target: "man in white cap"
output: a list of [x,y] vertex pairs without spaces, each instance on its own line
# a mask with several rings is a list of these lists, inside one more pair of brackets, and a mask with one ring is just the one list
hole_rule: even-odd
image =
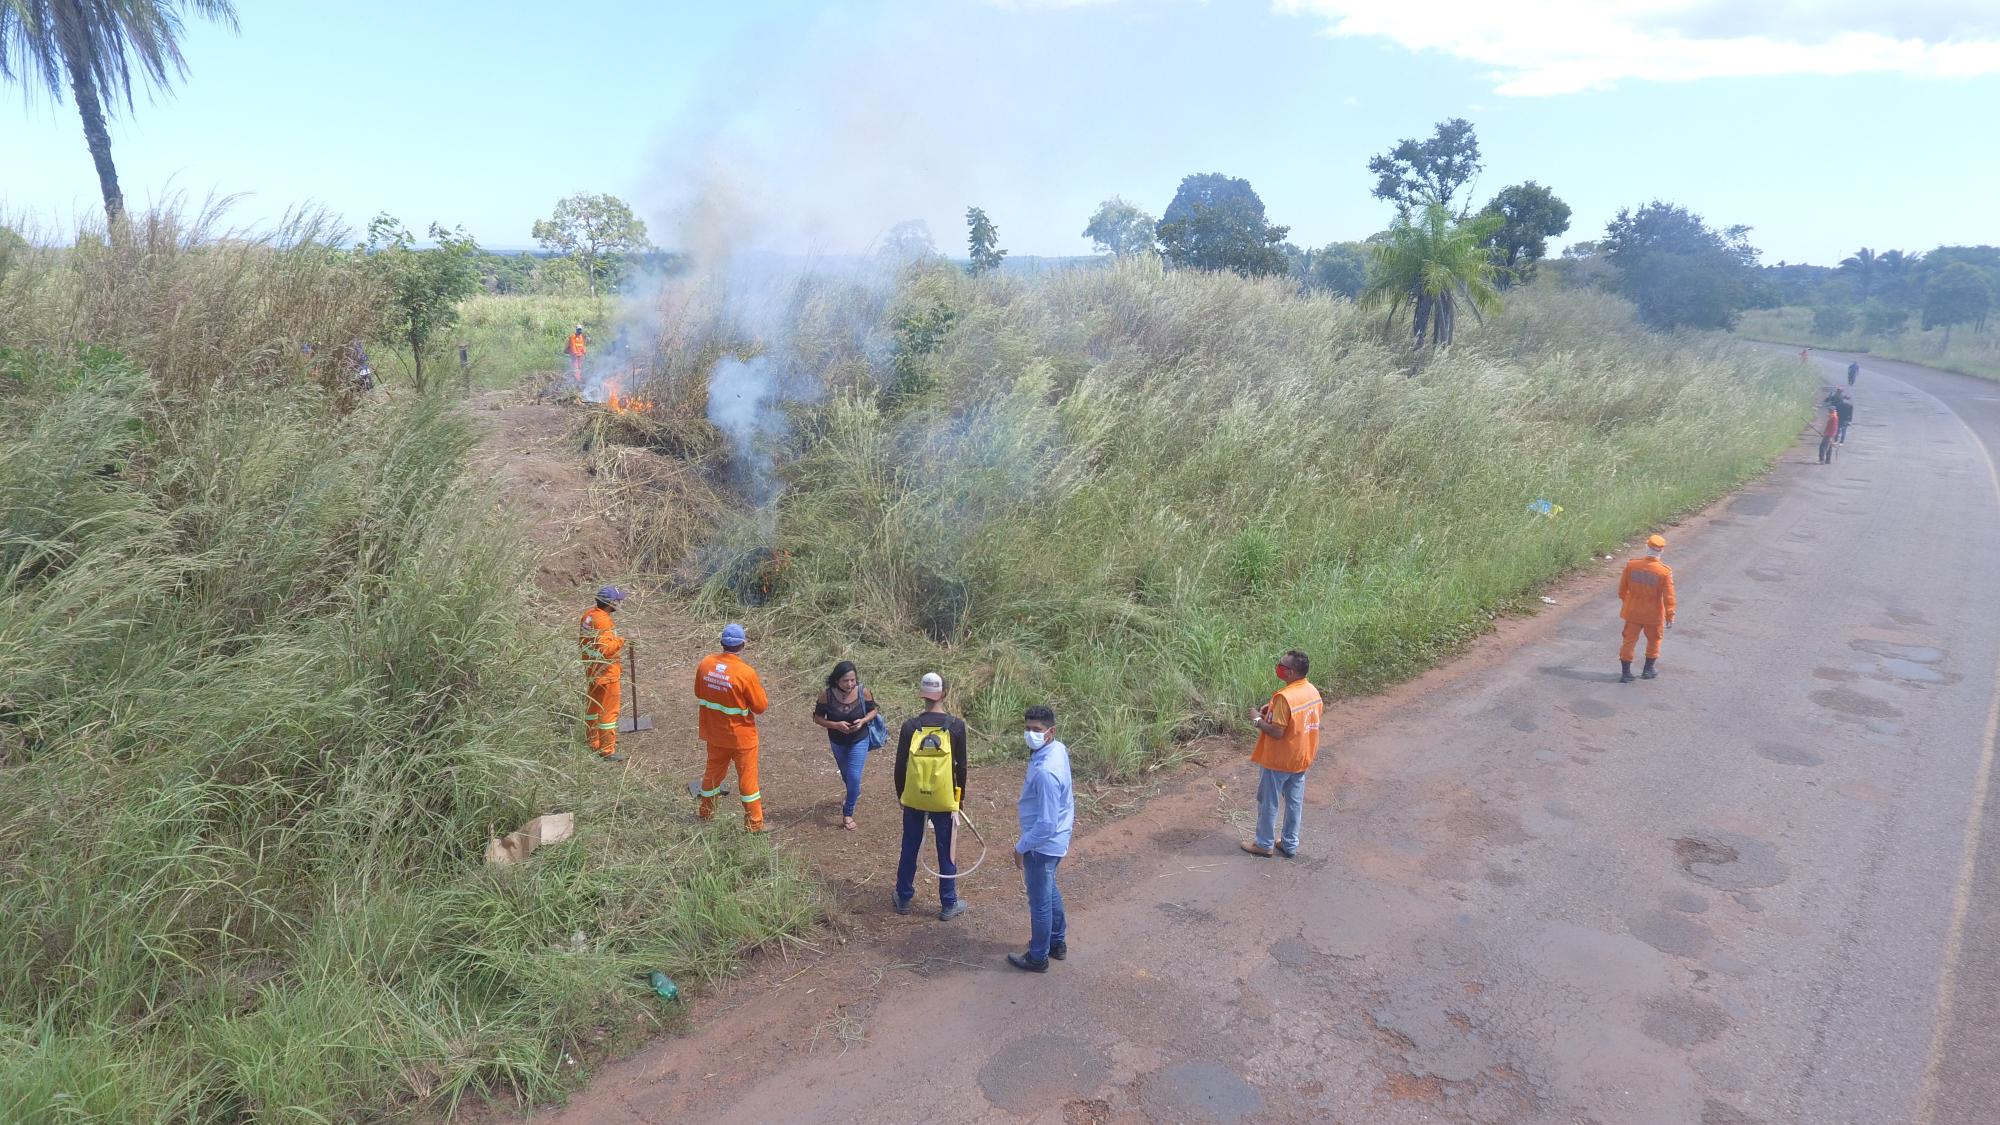
[[940,901],[939,920],[952,920],[970,907],[956,892],[953,828],[966,786],[969,745],[964,721],[945,712],[941,701],[947,692],[943,678],[933,671],[920,678],[919,693],[926,702],[926,710],[901,724],[893,776],[903,810],[903,835],[892,907],[898,914],[909,914],[915,893],[914,876],[927,822],[936,837]]
[[723,651],[703,658],[695,673],[694,690],[698,706],[698,732],[706,748],[706,766],[702,779],[688,787],[699,800],[699,815],[705,820],[712,816],[714,799],[722,795],[730,766],[735,766],[747,830],[754,833],[764,831],[758,773],[758,732],[755,716],[767,711],[768,699],[755,670],[740,655],[748,640],[743,625],[730,623],[719,637]]

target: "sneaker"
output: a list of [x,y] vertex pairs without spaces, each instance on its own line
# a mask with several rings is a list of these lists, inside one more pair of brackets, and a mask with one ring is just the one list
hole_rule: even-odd
[[1049,959],[1062,960],[1066,959],[1067,947],[1065,940],[1052,940],[1048,952]]
[[1249,854],[1260,857],[1269,858],[1276,854],[1271,848],[1267,848],[1252,841],[1245,841],[1240,843],[1240,849]]
[[602,761],[611,762],[622,762],[627,760],[625,755],[616,751],[608,753],[600,753],[599,757]]
[[909,900],[892,895],[892,908],[896,914],[906,916],[911,913],[911,904]]
[[1047,973],[1049,966],[1049,958],[1044,958],[1038,961],[1031,959],[1028,955],[1009,953],[1006,957],[1007,962],[1014,967],[1025,972],[1040,973]]
[[949,921],[969,911],[969,905],[965,900],[961,899],[941,909],[938,916],[940,921]]

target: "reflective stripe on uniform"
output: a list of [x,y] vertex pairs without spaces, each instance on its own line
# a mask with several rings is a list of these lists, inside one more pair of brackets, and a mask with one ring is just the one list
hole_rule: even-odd
[[744,795],[739,799],[746,804],[755,802],[761,799],[761,790],[760,792]]
[[618,724],[616,720],[609,722],[600,722],[596,724],[599,729],[614,729]]
[[732,716],[750,714],[749,709],[730,707],[715,703],[705,699],[697,699],[697,703],[701,706]]
[[704,798],[713,798],[718,797],[724,793],[725,789],[719,785],[717,788],[710,790],[702,790],[699,794]]

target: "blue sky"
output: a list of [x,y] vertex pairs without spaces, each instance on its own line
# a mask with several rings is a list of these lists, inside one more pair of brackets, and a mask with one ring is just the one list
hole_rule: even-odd
[[[1088,253],[1080,231],[1098,201],[1118,193],[1157,215],[1184,174],[1217,171],[1247,178],[1300,245],[1362,237],[1386,224],[1388,207],[1369,196],[1368,157],[1453,115],[1475,122],[1487,163],[1477,195],[1530,178],[1552,186],[1576,211],[1566,242],[1597,236],[1618,208],[1664,197],[1722,224],[1749,223],[1767,259],[1830,263],[1860,244],[1921,250],[1946,242],[2000,242],[2000,152],[1989,131],[2000,102],[2000,5],[1971,0],[1912,0],[1897,7],[1858,0],[1550,0],[1512,5],[1474,0],[960,0],[668,5],[611,0],[587,5],[361,0],[321,6],[238,0],[242,34],[192,23],[184,44],[191,75],[170,97],[141,101],[113,124],[114,152],[130,202],[235,194],[234,221],[259,226],[299,203],[318,203],[357,226],[384,209],[412,223],[462,224],[487,246],[529,246],[529,224],[570,191],[607,191],[634,202],[663,246],[747,243],[838,254],[859,249],[899,219],[923,218],[945,249],[962,252],[965,206],[984,206],[1014,253]],[[0,112],[0,215],[49,231],[98,209],[95,177],[71,106],[38,97]]]

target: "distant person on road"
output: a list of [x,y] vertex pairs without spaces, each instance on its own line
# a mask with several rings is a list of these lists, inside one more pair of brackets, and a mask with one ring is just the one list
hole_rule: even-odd
[[[1307,680],[1309,657],[1295,648],[1279,658],[1274,672],[1282,687],[1249,718],[1259,735],[1251,758],[1260,768],[1255,838],[1240,845],[1245,852],[1262,857],[1281,855],[1289,859],[1297,854],[1305,778],[1319,750],[1323,703],[1319,690]],[[1282,805],[1282,832],[1278,829]]]
[[755,717],[768,709],[768,699],[755,670],[740,656],[748,641],[743,625],[732,623],[723,629],[720,639],[723,652],[704,657],[696,667],[694,692],[699,709],[698,734],[706,749],[706,768],[699,782],[690,782],[689,791],[699,799],[698,815],[704,820],[712,818],[714,800],[725,793],[724,783],[731,767],[735,768],[747,831],[759,834],[765,829],[758,772],[759,735]]
[[582,325],[578,323],[565,342],[564,353],[570,357],[572,378],[577,383],[583,383],[583,366],[587,348],[587,339]]
[[1799,354],[1799,359],[1802,364],[1810,363],[1810,348],[1802,348]]
[[1840,429],[1839,414],[1836,407],[1830,406],[1821,427],[1822,435],[1818,453],[1818,463],[1823,465],[1832,463],[1834,445]]
[[1843,392],[1838,392],[1833,408],[1838,421],[1836,444],[1844,445],[1852,421],[1854,406],[1852,398]]
[[1075,819],[1071,767],[1067,746],[1055,737],[1055,717],[1051,708],[1036,704],[1025,711],[1024,740],[1030,755],[1018,804],[1020,835],[1014,849],[1016,866],[1023,871],[1031,923],[1031,938],[1025,954],[1007,954],[1007,961],[1019,970],[1046,973],[1050,960],[1065,960],[1067,951],[1064,901],[1056,880],[1057,868],[1068,851]]
[[1849,364],[1847,368],[1846,374],[1847,386],[1853,387],[1860,372],[1860,366],[1857,361]]
[[893,777],[903,810],[903,832],[893,900],[895,913],[908,915],[915,892],[915,869],[928,823],[936,839],[940,902],[939,920],[949,921],[970,908],[957,894],[954,834],[957,813],[962,803],[966,784],[969,747],[965,723],[942,709],[947,685],[935,671],[922,676],[918,689],[927,709],[900,725]]
[[855,664],[847,659],[836,664],[825,680],[825,688],[815,705],[812,720],[827,731],[831,751],[844,784],[843,827],[850,830],[856,829],[854,814],[867,755],[881,744],[874,739],[880,716],[873,697],[860,682]]
[[579,642],[587,684],[584,720],[588,747],[607,762],[620,762],[626,759],[616,749],[618,720],[621,703],[621,656],[626,642],[616,631],[612,620],[626,595],[615,586],[604,586],[596,592],[594,606],[583,615],[579,627]]
[[1638,637],[1643,633],[1648,641],[1641,677],[1649,680],[1657,677],[1656,662],[1661,652],[1661,633],[1672,626],[1677,611],[1672,570],[1661,560],[1667,541],[1656,533],[1648,538],[1646,555],[1627,561],[1618,589],[1623,623],[1622,641],[1619,656],[1621,666],[1620,683],[1628,683],[1634,680],[1631,668]]

